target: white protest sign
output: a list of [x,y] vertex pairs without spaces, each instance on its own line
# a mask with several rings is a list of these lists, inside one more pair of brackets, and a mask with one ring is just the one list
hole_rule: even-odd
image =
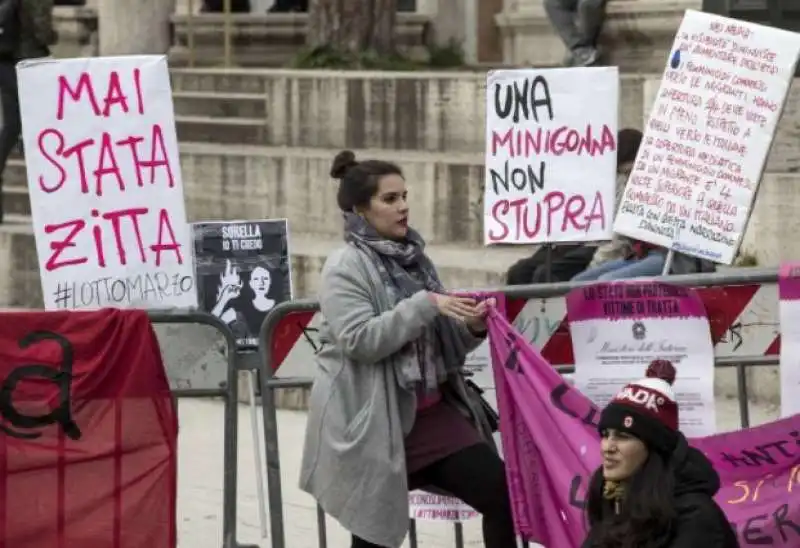
[[690,255],[730,265],[737,253],[800,53],[800,35],[785,31],[710,14],[688,10],[678,31],[645,132],[643,141],[614,224],[614,232]]
[[486,145],[484,207],[484,240],[487,245],[501,243],[524,244],[607,240],[611,238],[615,195],[616,149],[619,90],[619,79],[616,67],[597,68],[501,70],[488,72],[486,96]]
[[31,208],[45,305],[46,309],[94,309],[108,306],[152,308],[195,307],[197,302],[193,269],[191,230],[187,225],[168,68],[164,55],[28,61],[18,64],[19,92]]

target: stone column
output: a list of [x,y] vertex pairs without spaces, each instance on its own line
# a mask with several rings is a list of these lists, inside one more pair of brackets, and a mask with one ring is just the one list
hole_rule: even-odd
[[170,46],[170,19],[175,7],[175,0],[97,0],[100,55],[157,54],[166,54]]

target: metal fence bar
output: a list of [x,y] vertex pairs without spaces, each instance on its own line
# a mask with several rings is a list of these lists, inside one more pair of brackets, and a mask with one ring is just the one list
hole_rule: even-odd
[[[261,376],[262,407],[264,415],[268,493],[272,528],[272,548],[286,548],[280,470],[280,459],[277,437],[277,418],[273,390],[279,388],[310,387],[314,379],[301,377],[285,378],[275,377],[272,364],[272,337],[276,329],[286,315],[301,312],[315,312],[319,310],[318,301],[308,299],[279,303],[268,313],[261,327],[259,342],[263,372]],[[749,269],[745,272],[733,270],[706,274],[673,275],[661,277],[665,281],[677,286],[706,287],[777,283],[779,270],[773,269]],[[747,428],[750,424],[746,367],[775,366],[780,360],[777,356],[715,357],[715,368],[737,367],[737,394],[742,427]],[[526,299],[560,297],[579,287],[592,285],[597,282],[558,283],[472,290],[476,292],[502,292],[507,298]],[[410,519],[409,536],[411,548],[417,548],[417,533],[416,520]],[[457,548],[463,548],[463,529],[457,521],[454,525]],[[574,365],[553,365],[560,374],[574,373]],[[317,522],[320,529],[326,528],[324,517]],[[327,539],[325,531],[320,530],[319,537],[321,542]]]
[[[675,285],[693,287],[704,287],[727,286],[778,283],[778,268],[759,269],[754,267],[746,269],[728,270],[712,273],[661,276],[652,279]],[[520,299],[528,299],[547,298],[564,296],[572,290],[581,287],[585,287],[598,283],[594,281],[584,282],[561,282],[546,284],[513,286],[500,288],[475,289],[469,291],[473,293],[484,292],[502,292],[507,298]]]
[[226,386],[217,389],[183,390],[172,391],[176,396],[201,397],[220,397],[224,398],[223,497],[223,548],[260,548],[256,545],[241,545],[236,540],[237,526],[238,418],[238,376],[239,366],[237,357],[235,337],[229,327],[218,318],[208,313],[196,311],[177,310],[157,311],[148,311],[151,323],[192,324],[206,325],[215,328],[224,337],[227,350],[227,365]]

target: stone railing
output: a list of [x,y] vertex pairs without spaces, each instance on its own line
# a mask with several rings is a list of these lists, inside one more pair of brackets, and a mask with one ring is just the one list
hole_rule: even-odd
[[[299,52],[306,42],[307,24],[307,14],[297,13],[282,14],[233,14],[229,16],[229,27],[232,65],[248,67],[284,66]],[[179,13],[172,16],[173,30],[173,45],[169,53],[171,65],[186,65],[191,59],[196,66],[222,66],[225,62],[226,15],[216,13],[205,13],[192,15]],[[431,16],[414,13],[399,13],[396,31],[400,50],[407,55],[417,58],[424,54],[430,39]]]

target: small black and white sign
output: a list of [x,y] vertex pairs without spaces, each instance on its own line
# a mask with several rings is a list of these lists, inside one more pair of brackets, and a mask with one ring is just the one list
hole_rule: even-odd
[[198,301],[200,308],[218,317],[232,329],[240,348],[256,347],[261,325],[268,312],[277,304],[292,299],[291,276],[291,264],[288,240],[288,224],[286,219],[273,220],[241,221],[213,221],[192,223],[198,293]]

